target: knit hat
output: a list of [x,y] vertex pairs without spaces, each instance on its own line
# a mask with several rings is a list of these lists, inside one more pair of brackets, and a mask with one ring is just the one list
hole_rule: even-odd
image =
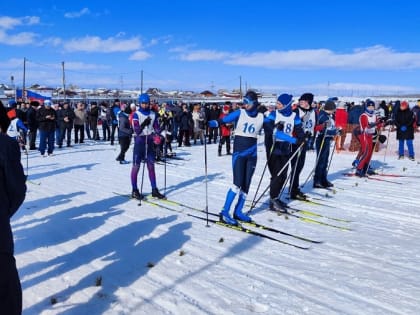
[[40,104],[38,101],[31,101],[30,103],[30,107],[31,106],[37,107],[41,105]]
[[12,120],[17,116],[16,111],[13,107],[12,110],[11,108],[8,112],[7,110],[7,115],[10,120]]
[[374,101],[373,101],[369,99],[367,99],[365,105],[365,107],[374,106],[375,108],[375,104]]
[[312,104],[314,97],[315,96],[311,93],[304,93],[304,95],[303,93],[299,99],[299,101],[303,100],[308,102],[309,105],[313,105]]
[[406,101],[402,101],[400,105],[400,107],[407,108],[409,107],[409,103]]
[[281,94],[277,99],[277,101],[281,103],[285,107],[290,106],[292,102],[293,96],[289,94]]
[[330,100],[326,100],[328,101],[326,102],[323,109],[326,110],[334,110],[336,109],[336,105],[334,101]]

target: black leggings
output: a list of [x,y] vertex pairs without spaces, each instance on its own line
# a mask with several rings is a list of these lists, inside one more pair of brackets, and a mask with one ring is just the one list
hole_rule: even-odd
[[19,315],[22,313],[22,291],[19,276],[16,267],[16,263],[13,255],[9,254],[0,254],[0,308],[2,314]]

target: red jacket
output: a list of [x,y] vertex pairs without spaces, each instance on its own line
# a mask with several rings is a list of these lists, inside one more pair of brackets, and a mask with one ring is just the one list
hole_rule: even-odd
[[[231,132],[232,124],[222,124],[220,128],[222,137],[226,137],[231,135]],[[222,112],[219,117],[220,120],[229,114],[229,112],[226,113]]]
[[343,130],[347,130],[346,129],[348,118],[348,114],[345,108],[337,108],[335,114],[335,124],[337,128],[342,128]]

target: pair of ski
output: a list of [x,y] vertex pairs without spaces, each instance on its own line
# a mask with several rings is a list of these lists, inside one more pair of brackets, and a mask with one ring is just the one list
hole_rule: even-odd
[[[380,181],[385,182],[402,185],[403,183],[378,177],[375,176],[385,176],[387,175],[374,174],[372,175],[366,175],[363,177],[359,177],[361,178],[365,178],[367,179]],[[351,176],[355,176],[356,178],[356,174],[354,173],[343,173],[343,175],[351,177]],[[402,176],[391,176],[394,177],[404,177]]]
[[[300,245],[276,238],[264,233],[252,229],[244,226],[248,226],[270,232],[276,233],[310,243],[319,244],[323,241],[314,240],[301,236],[293,234],[277,229],[253,221],[251,222],[246,222],[240,221],[239,225],[230,225],[218,220],[219,214],[207,211],[187,205],[183,203],[171,200],[165,199],[149,198],[147,195],[141,202],[168,210],[180,213],[184,213],[188,216],[201,220],[222,226],[256,236],[274,241],[286,245],[301,249],[309,249],[309,246]],[[211,218],[197,215],[185,210],[190,210],[202,213],[203,214],[207,214]],[[131,198],[131,195],[114,192],[114,194],[124,197]]]
[[[304,222],[309,223],[320,225],[337,229],[345,231],[352,231],[352,229],[347,227],[337,225],[314,219],[307,217],[314,217],[322,219],[326,219],[338,222],[345,223],[351,223],[352,221],[350,220],[323,215],[309,210],[306,210],[287,205],[284,208],[284,212],[276,211],[270,209],[268,210],[276,212],[279,216],[284,215],[285,217],[289,216],[294,217]],[[324,204],[313,201],[309,202],[313,204],[324,205]],[[267,205],[268,207],[268,202],[263,201],[261,205]],[[256,207],[252,208],[248,213],[252,211]],[[326,205],[332,207],[334,206]],[[301,200],[304,202],[306,201]]]

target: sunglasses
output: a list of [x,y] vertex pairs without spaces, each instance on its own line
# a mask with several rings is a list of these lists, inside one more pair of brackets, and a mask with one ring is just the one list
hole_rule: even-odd
[[243,100],[243,104],[246,105],[254,105],[254,101],[247,98],[244,98]]

